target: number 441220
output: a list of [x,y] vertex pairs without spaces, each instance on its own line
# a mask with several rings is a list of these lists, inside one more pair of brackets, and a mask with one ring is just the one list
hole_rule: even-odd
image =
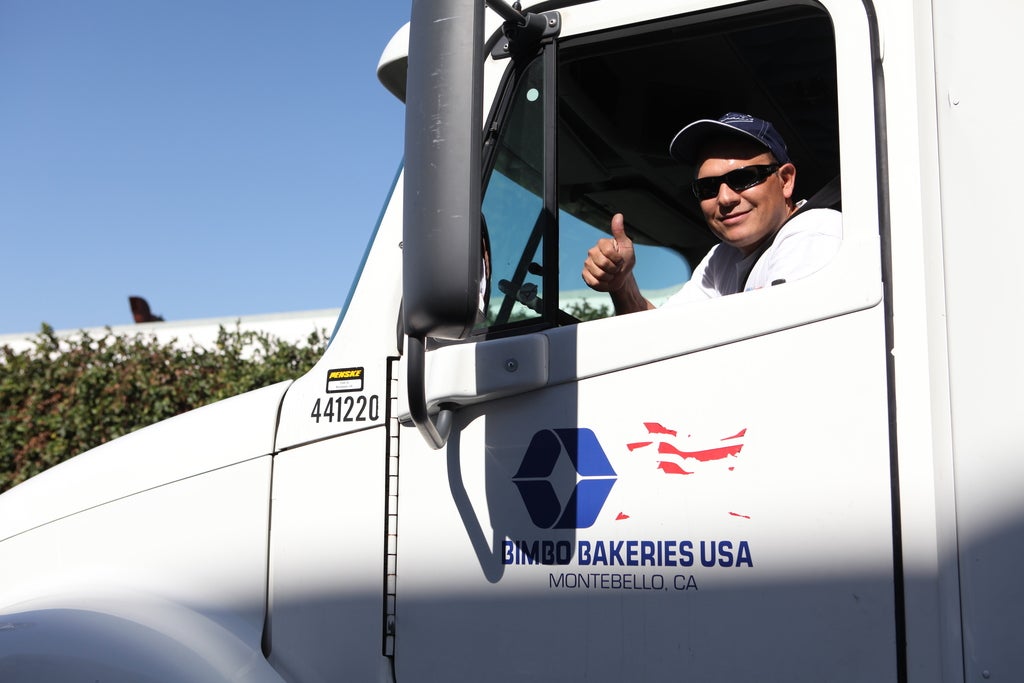
[[310,415],[318,424],[323,420],[327,422],[356,422],[377,421],[379,417],[379,397],[375,395],[367,396],[363,395],[349,396],[340,397],[317,398]]

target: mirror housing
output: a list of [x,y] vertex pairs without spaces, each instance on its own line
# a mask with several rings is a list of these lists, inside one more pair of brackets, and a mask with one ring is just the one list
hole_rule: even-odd
[[410,26],[406,105],[403,249],[403,303],[405,331],[411,337],[461,339],[473,329],[479,306],[482,265],[480,224],[481,216],[482,67],[484,3],[480,0],[413,0]]

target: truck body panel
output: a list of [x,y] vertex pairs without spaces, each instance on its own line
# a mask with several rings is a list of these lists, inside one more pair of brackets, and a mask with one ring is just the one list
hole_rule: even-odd
[[[398,678],[421,672],[431,679],[472,678],[493,661],[487,677],[496,680],[579,678],[609,680],[656,678],[677,665],[699,679],[750,680],[766,667],[781,678],[825,679],[840,661],[851,680],[896,680],[888,456],[879,313],[877,309],[800,328],[808,347],[786,332],[567,383],[461,412],[446,453],[426,451],[420,440],[403,435],[400,507]],[[829,351],[837,338],[856,340],[864,355],[836,367]],[[745,372],[742,382],[727,373],[751,353],[775,359]],[[630,322],[620,317],[600,341],[577,339],[582,355],[587,341],[605,348]],[[855,389],[865,399],[856,409],[835,407],[841,394]],[[624,408],[611,400],[626,385],[641,396]],[[723,647],[740,642],[749,656],[723,659]],[[466,528],[470,540],[436,534],[437,528]],[[563,519],[573,497],[578,505],[576,520]],[[437,490],[447,486],[454,494],[439,500]]]
[[[1019,219],[990,222],[976,202],[981,196],[1012,197],[1019,191],[1012,171],[991,178],[992,166],[1012,169],[1022,145],[1000,121],[1002,112],[1016,110],[1022,101],[1018,91],[1005,89],[1001,64],[1012,58],[1013,41],[1004,21],[1019,21],[1022,9],[1010,2],[993,2],[982,13],[968,3],[939,4],[935,9],[936,102],[939,166],[942,255],[950,401],[950,422],[965,666],[968,677],[1014,676],[1024,668],[1024,655],[1015,644],[1024,630],[1024,614],[1005,605],[1024,602],[1024,589],[1016,575],[1024,551],[1024,502],[1018,493],[1024,472],[1021,438],[1010,428],[1024,411],[1024,360],[1019,352],[1024,338],[1024,326],[1020,314],[1022,288],[1016,272],[1016,256],[1024,246]],[[982,46],[970,37],[988,35]]]
[[46,524],[110,502],[251,459],[273,453],[277,411],[289,382],[284,382],[207,406],[139,430],[91,450],[46,471],[0,497],[0,539],[9,538]]
[[[419,118],[424,91],[483,131],[481,174],[434,191],[479,208],[484,220],[432,220],[408,211],[434,167],[397,176],[328,349],[304,377],[176,418],[86,453],[0,496],[0,679],[74,681],[77,672],[114,680],[589,680],[973,681],[1024,677],[1024,598],[1015,570],[1024,552],[1021,441],[1013,422],[1024,407],[1024,326],[1016,312],[1023,291],[1014,266],[1024,238],[1015,212],[1018,92],[1007,79],[1024,6],[1009,0],[811,1],[597,0],[527,5],[543,15],[536,37],[503,28],[496,12],[484,13],[484,46],[459,44],[445,60],[474,49],[481,60],[442,88],[405,87],[405,72],[431,77],[415,60],[441,57],[416,19],[386,47],[377,73]],[[617,210],[655,273],[640,284],[646,293],[674,291],[713,241],[684,192],[692,172],[668,160],[667,141],[688,119],[747,109],[774,120],[791,146],[804,198],[840,178],[843,245],[829,266],[804,279],[730,297],[619,317],[580,321],[579,263]],[[423,259],[451,229],[467,258]],[[480,317],[472,331],[450,340],[459,315],[480,296]],[[466,0],[445,0],[445,12],[479,11]]]
[[280,680],[261,654],[260,646],[266,607],[266,554],[270,497],[271,456],[265,455],[85,510],[5,540],[3,646],[0,668],[5,680],[165,680],[169,681]]

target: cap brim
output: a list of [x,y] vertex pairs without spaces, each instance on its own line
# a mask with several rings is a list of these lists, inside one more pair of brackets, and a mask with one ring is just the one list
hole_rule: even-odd
[[670,156],[683,163],[695,166],[701,146],[712,137],[730,136],[752,141],[764,148],[764,143],[754,136],[733,126],[711,119],[702,119],[689,124],[679,131],[670,143],[669,148]]

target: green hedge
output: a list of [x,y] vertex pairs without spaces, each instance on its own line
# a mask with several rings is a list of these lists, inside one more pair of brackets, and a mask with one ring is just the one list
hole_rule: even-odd
[[94,337],[84,332],[72,338],[58,338],[46,324],[33,340],[34,348],[16,353],[8,346],[0,347],[0,492],[72,456],[134,430],[214,401],[302,375],[322,355],[328,339],[325,331],[312,334],[304,345],[291,344],[260,332],[220,329],[213,347],[178,348],[172,342],[160,343],[152,336],[106,334]]

